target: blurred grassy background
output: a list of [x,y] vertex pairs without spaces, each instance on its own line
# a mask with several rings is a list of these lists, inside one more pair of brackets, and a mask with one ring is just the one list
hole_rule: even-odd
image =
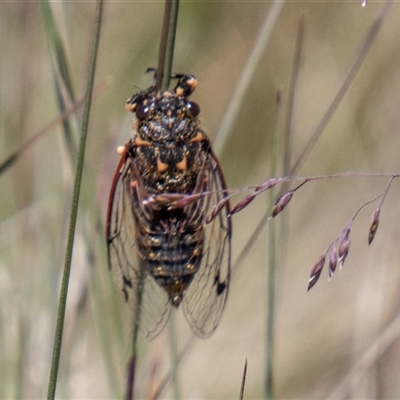
[[[307,294],[307,279],[314,263],[344,227],[358,207],[381,192],[387,183],[387,179],[351,177],[308,184],[296,194],[287,211],[286,240],[279,244],[283,254],[278,273],[275,376],[277,399],[316,399],[328,397],[399,310],[399,228],[398,185],[395,181],[382,210],[379,230],[371,247],[367,249],[367,237],[373,205],[362,212],[352,228],[352,243],[345,267],[328,282],[326,270],[317,285]],[[59,398],[91,399],[121,397],[130,331],[129,311],[123,306],[123,296],[113,287],[107,266],[104,234],[105,210],[112,178],[118,161],[115,148],[130,137],[132,116],[124,111],[124,101],[133,93],[150,85],[151,78],[143,73],[148,66],[156,66],[163,2],[112,2],[106,3],[96,82],[112,78],[106,89],[96,97],[93,106],[74,258],[58,391]],[[0,398],[45,398],[51,356],[59,282],[64,254],[73,175],[61,126],[30,147],[10,170],[1,175],[0,248]],[[295,110],[293,152],[296,156],[334,94],[367,31],[383,5],[372,1],[363,9],[360,2],[297,2],[286,3],[245,99],[232,135],[219,157],[230,189],[257,184],[268,178],[269,150],[276,119],[275,93],[281,88],[285,108],[293,61],[298,21],[306,16],[306,35]],[[354,170],[370,172],[399,172],[400,7],[394,4],[360,72],[300,174],[309,176]],[[266,240],[263,236],[233,279],[226,309],[217,332],[209,340],[198,340],[179,370],[183,399],[238,399],[244,359],[249,359],[245,399],[261,398],[263,390],[266,295]],[[271,3],[265,2],[185,2],[181,3],[173,71],[192,73],[201,80],[193,99],[201,106],[204,127],[213,139]],[[0,3],[0,160],[4,159],[59,113],[49,51],[39,5],[31,2]],[[91,2],[58,2],[51,5],[66,46],[76,97],[82,97],[94,7]],[[396,341],[368,370],[361,373],[347,397],[361,399],[399,398],[400,349]],[[167,331],[153,342],[141,342],[138,389],[142,396],[169,369]],[[234,218],[233,259],[237,257],[267,207],[267,196],[261,196]],[[190,334],[180,311],[177,316],[180,345]],[[172,397],[167,389],[162,398]],[[72,123],[79,127],[79,115]]]

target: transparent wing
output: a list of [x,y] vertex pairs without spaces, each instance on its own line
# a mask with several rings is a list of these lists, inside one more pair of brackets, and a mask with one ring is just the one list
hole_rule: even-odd
[[107,219],[107,236],[109,265],[118,287],[123,291],[126,301],[134,312],[135,322],[149,338],[154,338],[161,332],[168,320],[171,307],[167,293],[163,290],[147,272],[136,250],[136,237],[138,231],[134,213],[134,201],[131,191],[133,176],[131,169],[131,159],[125,150],[118,167],[114,179],[109,199]]
[[[228,294],[230,274],[231,232],[231,222],[229,214],[229,202],[227,202],[214,219],[208,224],[203,224],[204,234],[204,241],[203,254],[200,266],[183,297],[182,304],[185,317],[192,330],[197,336],[204,337],[211,335],[216,328],[222,315]],[[212,191],[213,195],[205,197],[206,204],[202,205],[204,218],[210,215],[212,209],[223,199],[226,186],[219,164],[213,153],[210,152],[207,157],[203,177],[207,191]]]

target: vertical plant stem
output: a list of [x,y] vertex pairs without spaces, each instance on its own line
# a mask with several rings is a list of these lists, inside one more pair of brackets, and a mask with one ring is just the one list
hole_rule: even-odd
[[167,90],[169,86],[172,69],[173,59],[177,26],[178,15],[179,9],[179,0],[172,0],[172,5],[171,14],[167,39],[167,45],[166,50],[164,71],[162,83],[162,89],[163,91]]
[[245,383],[246,379],[247,369],[247,358],[246,358],[243,372],[242,379],[242,383],[240,393],[239,400],[243,400],[244,396]]
[[[156,87],[158,91],[164,91],[168,89],[171,74],[174,48],[175,39],[179,6],[179,0],[165,0],[165,4],[163,22],[158,59],[158,63],[156,77]],[[134,387],[137,358],[137,351],[138,331],[140,320],[141,306],[140,308],[140,301],[134,316],[134,325],[132,341],[132,354],[127,369],[128,374],[126,383],[125,400],[130,400],[134,398]],[[175,334],[171,332],[171,350],[172,368],[175,373],[173,376],[175,398],[179,398],[179,389],[177,375],[178,359],[175,340]],[[171,331],[173,329],[173,325],[170,320]],[[139,285],[141,291],[142,285]],[[141,297],[141,293],[139,293],[139,298]]]
[[[267,259],[268,268],[267,271],[267,310],[266,319],[265,374],[265,398],[269,400],[273,399],[274,395],[273,372],[274,348],[275,311],[276,296],[276,269],[277,263],[276,240],[276,221],[271,219],[267,229],[267,238],[268,236],[267,249],[268,254]],[[281,103],[281,94],[279,90],[277,97],[276,127],[270,157],[271,161],[270,170],[270,176],[277,176],[277,157],[279,148],[279,144]],[[269,192],[268,202],[272,208],[276,194],[272,188]]]
[[158,58],[158,62],[156,80],[156,87],[157,91],[161,91],[163,79],[165,64],[166,53],[167,45],[167,41],[170,24],[172,5],[172,0],[165,0],[164,13],[161,34],[159,51]]
[[[278,256],[276,250],[276,220],[271,220],[268,226],[268,262],[269,266],[268,270],[267,299],[268,303],[267,310],[266,351],[266,369],[265,392],[265,399],[272,400],[274,396],[273,370],[275,311],[276,305],[276,268]],[[292,127],[295,102],[295,94],[298,81],[304,35],[304,18],[302,18],[299,23],[292,76],[291,82],[288,95],[288,106],[287,117],[285,123],[284,151],[283,174],[285,175],[289,173],[291,161],[291,154],[293,130]],[[281,107],[281,96],[278,92],[277,105],[277,116],[276,127],[271,154],[271,171],[270,176],[277,176],[277,154],[280,147],[279,142],[279,118]],[[281,236],[283,240],[287,217],[286,213],[281,220],[282,223]],[[276,191],[272,190],[269,193],[269,204],[273,204],[276,197]]]
[[[268,243],[267,248],[268,254],[267,263],[268,261],[267,278],[267,303],[266,326],[265,366],[265,399],[270,400],[274,398],[273,366],[274,354],[274,338],[275,316],[275,290],[276,292],[275,283],[276,279],[275,275],[276,267],[276,223],[273,219],[268,225],[267,230]],[[269,198],[270,204],[273,204],[274,198],[274,191],[271,191]]]
[[[175,400],[180,400],[180,389],[178,371],[179,360],[177,347],[176,327],[174,309],[172,311],[169,322],[169,339],[170,345],[171,367],[173,394]],[[176,28],[179,0],[173,0],[173,9],[172,11],[170,28],[169,32],[165,66],[164,73],[164,77],[162,85],[162,90],[167,90],[169,85],[171,75]]]
[[179,0],[165,0],[164,16],[159,51],[157,72],[156,87],[158,91],[164,91],[168,89],[171,75],[176,34],[178,14],[179,10]]
[[137,334],[138,333],[134,334],[134,343],[135,349],[133,349],[132,354],[128,363],[127,368],[127,383],[125,395],[125,400],[130,400],[134,398],[134,387],[136,368],[136,358],[137,352],[136,345],[137,341],[136,338]]
[[134,399],[135,391],[134,387],[135,385],[135,377],[138,354],[137,348],[139,328],[141,316],[142,309],[141,308],[142,303],[143,285],[143,281],[145,277],[145,272],[143,269],[139,277],[138,294],[138,301],[135,307],[133,315],[133,323],[132,346],[132,350],[130,359],[127,366],[127,376],[126,381],[125,400],[130,400]]
[[54,399],[56,390],[62,342],[67,297],[74,239],[78,208],[80,191],[82,176],[86,142],[91,105],[91,95],[94,81],[96,61],[98,52],[102,14],[102,0],[97,0],[96,6],[93,35],[93,41],[91,47],[89,59],[89,64],[85,99],[82,122],[81,136],[79,145],[77,167],[74,184],[71,210],[67,244],[63,274],[61,286],[55,335],[54,342],[52,362],[49,380],[47,399]]
[[[179,0],[166,0],[166,11],[167,9],[167,3],[171,3],[168,5],[169,17],[169,22],[164,15],[164,24],[168,24],[168,29],[163,29],[163,35],[161,39],[158,70],[161,70],[161,59],[164,55],[163,66],[164,64],[162,79],[161,90],[164,91],[168,90],[171,76],[172,66],[176,35],[179,6]],[[172,312],[169,323],[169,340],[171,360],[171,375],[174,400],[180,400],[180,389],[178,371],[179,362],[178,357],[176,331],[174,313]],[[165,53],[163,56],[161,52],[165,47]]]

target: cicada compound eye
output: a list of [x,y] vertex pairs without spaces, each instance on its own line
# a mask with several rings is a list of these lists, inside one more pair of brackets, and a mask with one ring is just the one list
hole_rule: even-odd
[[188,102],[186,107],[188,112],[195,117],[197,117],[200,113],[200,108],[198,104],[194,102]]
[[140,120],[144,120],[148,118],[150,114],[150,107],[147,105],[141,105],[137,108],[136,113],[136,117]]

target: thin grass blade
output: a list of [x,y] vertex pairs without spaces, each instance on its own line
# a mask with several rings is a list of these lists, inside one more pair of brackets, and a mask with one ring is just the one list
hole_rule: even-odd
[[54,342],[53,355],[48,388],[47,399],[54,399],[56,390],[61,351],[65,313],[71,267],[72,254],[77,216],[84,161],[86,141],[88,129],[92,98],[91,94],[93,89],[97,56],[99,44],[102,16],[103,5],[102,0],[96,1],[96,8],[94,22],[93,41],[91,47],[87,81],[81,133],[76,173],[75,177],[69,228],[68,239],[62,280],[60,294],[57,319]]

